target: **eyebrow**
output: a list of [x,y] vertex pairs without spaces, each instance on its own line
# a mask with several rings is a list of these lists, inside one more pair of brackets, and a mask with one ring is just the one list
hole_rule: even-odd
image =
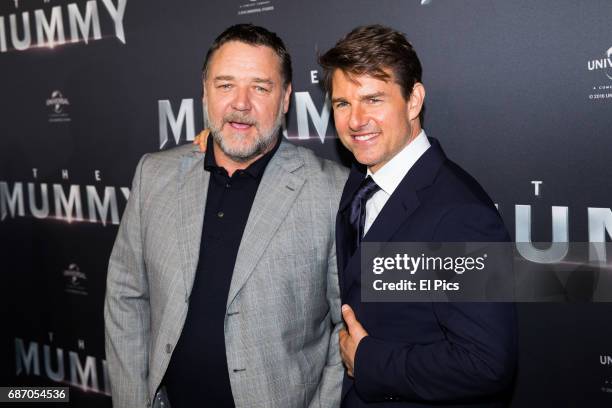
[[234,77],[232,76],[226,75],[222,75],[220,76],[216,76],[214,79],[214,81],[229,81],[234,79]]
[[372,94],[363,95],[359,97],[360,100],[364,100],[376,98],[380,97],[385,96],[385,92],[380,91]]
[[265,78],[255,78],[254,77],[253,82],[259,83],[263,83],[271,85],[274,85],[274,83],[271,79]]
[[[270,80],[272,79],[256,77],[252,79],[252,82],[259,83],[263,83],[271,85],[274,85],[274,81]],[[230,81],[235,80],[235,77],[230,75],[222,75],[214,77],[214,81]]]
[[[363,95],[359,97],[359,100],[363,101],[364,100],[385,96],[385,92],[380,91],[382,92],[378,92],[370,94]],[[338,102],[347,102],[346,98],[342,97],[337,97],[339,98],[332,98],[332,104],[334,104]]]

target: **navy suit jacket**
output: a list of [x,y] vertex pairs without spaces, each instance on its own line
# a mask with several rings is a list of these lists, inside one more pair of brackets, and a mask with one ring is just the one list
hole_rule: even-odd
[[[500,407],[506,405],[509,387],[513,380],[517,356],[516,318],[514,304],[507,303],[361,303],[360,253],[350,254],[353,237],[348,217],[351,199],[365,175],[365,169],[354,165],[344,189],[337,218],[336,239],[342,302],[351,306],[369,335],[360,342],[356,353],[353,380],[345,374],[342,395],[342,407],[425,407],[429,406],[478,407]],[[511,239],[492,201],[478,183],[459,166],[447,159],[437,140],[429,138],[431,146],[412,167],[391,196],[364,237],[364,241],[377,242],[505,242]]]

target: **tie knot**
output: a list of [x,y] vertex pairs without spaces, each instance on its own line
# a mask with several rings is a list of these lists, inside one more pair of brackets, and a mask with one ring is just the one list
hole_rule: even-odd
[[355,194],[353,201],[364,202],[364,203],[372,197],[380,188],[373,179],[368,175],[362,182],[359,188]]

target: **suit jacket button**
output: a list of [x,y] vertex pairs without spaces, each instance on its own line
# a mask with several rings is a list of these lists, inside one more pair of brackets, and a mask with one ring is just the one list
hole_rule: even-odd
[[172,348],[171,344],[166,344],[166,353],[170,354],[172,350]]

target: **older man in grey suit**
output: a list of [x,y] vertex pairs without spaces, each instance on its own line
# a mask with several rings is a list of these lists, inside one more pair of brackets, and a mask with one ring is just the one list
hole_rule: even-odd
[[311,151],[281,141],[279,130],[291,96],[291,60],[280,38],[263,28],[244,24],[231,27],[217,38],[207,54],[203,72],[204,103],[211,134],[205,155],[192,145],[144,156],[138,164],[130,196],[110,259],[105,303],[106,351],[114,407],[173,406],[236,407],[338,407],[343,369],[337,344],[341,321],[333,228],[339,199],[348,172],[338,165],[316,157]]

